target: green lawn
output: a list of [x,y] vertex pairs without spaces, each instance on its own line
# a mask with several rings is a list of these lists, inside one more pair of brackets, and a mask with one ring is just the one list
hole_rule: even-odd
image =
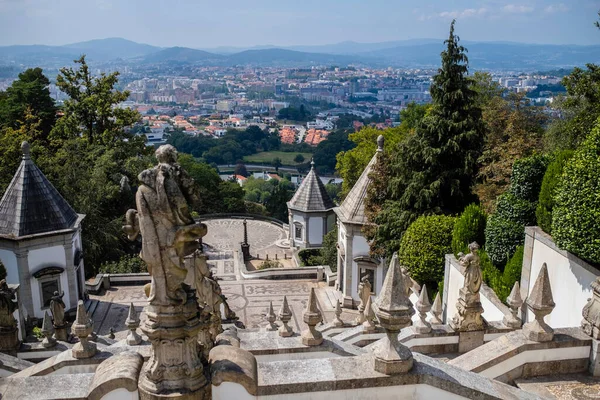
[[297,154],[302,154],[304,157],[304,163],[308,162],[312,159],[312,154],[310,153],[284,152],[280,151],[271,151],[267,152],[263,152],[251,155],[244,157],[244,161],[250,163],[270,164],[272,160],[278,157],[282,160],[282,165],[289,165],[294,166],[298,164],[294,160]]

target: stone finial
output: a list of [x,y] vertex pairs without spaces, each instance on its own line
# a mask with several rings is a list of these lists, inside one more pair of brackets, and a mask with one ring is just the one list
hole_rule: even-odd
[[408,372],[413,367],[413,357],[411,351],[405,346],[398,342],[398,334],[401,329],[412,324],[411,318],[415,312],[408,296],[407,286],[411,285],[410,279],[401,272],[396,253],[394,253],[380,293],[373,303],[375,313],[382,327],[386,332],[386,336],[375,345],[373,351],[374,369],[379,372],[390,375]]
[[42,344],[43,347],[48,348],[54,347],[57,344],[56,339],[52,337],[54,331],[50,316],[47,311],[45,311],[43,320],[42,329],[41,331],[45,338],[43,339]]
[[583,319],[581,325],[582,330],[588,335],[597,340],[600,340],[600,278],[598,278],[593,282],[591,283],[592,293],[592,297],[588,299],[587,303],[582,310]]
[[317,305],[316,295],[313,287],[311,289],[309,295],[307,306],[303,314],[303,321],[308,325],[308,329],[304,330],[301,335],[303,344],[309,346],[315,346],[320,345],[323,341],[323,335],[316,329],[316,325],[322,321],[322,315]]
[[83,300],[78,301],[76,319],[71,328],[73,334],[79,338],[79,342],[74,345],[72,349],[72,357],[79,359],[89,358],[95,355],[96,351],[96,343],[90,342],[88,337],[92,332],[93,328],[93,324],[86,311]]
[[310,162],[311,166],[311,170],[314,170],[315,162],[314,163],[314,158],[311,158],[311,164]]
[[443,310],[441,300],[440,293],[438,292],[435,297],[433,305],[431,309],[432,318],[430,319],[430,323],[433,324],[443,324],[442,317]]
[[555,306],[553,299],[551,287],[546,263],[544,263],[540,271],[529,296],[526,301],[527,306],[535,316],[534,320],[529,322],[523,326],[523,334],[530,340],[541,342],[551,341],[553,338],[554,331],[544,320],[545,316],[551,313]]
[[22,158],[23,160],[27,160],[30,159],[30,145],[27,141],[23,141],[21,145],[22,154]]
[[292,313],[290,308],[288,304],[287,298],[288,297],[284,296],[283,302],[278,314],[279,318],[283,325],[279,327],[278,332],[280,336],[284,337],[288,337],[293,335],[293,329],[288,324],[292,317]]
[[265,328],[266,331],[277,331],[279,327],[278,326],[275,322],[277,318],[276,314],[274,312],[272,301],[270,301],[268,312],[267,311],[266,317],[268,324]]
[[506,301],[510,309],[511,315],[505,315],[503,319],[504,325],[511,328],[518,329],[522,326],[522,322],[518,315],[518,309],[523,305],[523,301],[520,294],[520,286],[518,281],[516,281]]
[[375,315],[373,310],[371,297],[369,297],[366,304],[364,313],[365,317],[365,320],[362,325],[363,327],[363,333],[371,333],[375,331],[376,327],[374,323]]
[[377,144],[378,148],[377,150],[378,152],[382,152],[383,151],[385,139],[383,135],[379,135],[377,139]]
[[110,327],[109,330],[108,338],[111,339],[115,339],[115,334],[114,334],[115,332],[113,327]]
[[427,321],[427,313],[431,310],[432,306],[429,299],[427,292],[426,286],[424,284],[420,293],[419,298],[416,304],[416,308],[419,314],[419,320],[414,325],[414,331],[418,333],[428,333],[432,331],[431,323]]
[[344,323],[341,319],[342,310],[340,301],[339,298],[336,302],[335,313],[335,318],[333,322],[333,326],[336,327],[343,327]]
[[126,326],[130,331],[126,339],[127,344],[131,346],[140,344],[142,340],[141,336],[137,333],[137,329],[140,325],[140,320],[138,314],[135,309],[133,303],[130,303],[128,317],[125,322]]

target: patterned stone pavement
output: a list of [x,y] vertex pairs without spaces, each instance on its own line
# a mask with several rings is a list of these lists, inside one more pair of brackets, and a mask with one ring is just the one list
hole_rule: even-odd
[[[303,329],[302,315],[311,286],[316,288],[319,306],[323,312],[325,322],[332,320],[336,301],[338,294],[333,289],[309,280],[243,280],[238,270],[235,260],[235,251],[243,239],[243,221],[239,219],[207,220],[208,232],[203,241],[205,252],[209,259],[208,263],[219,280],[223,291],[230,305],[247,328],[257,328],[265,325],[266,321],[264,317],[271,300],[276,314],[279,310],[285,294],[293,313],[292,327],[297,331]],[[142,309],[146,304],[142,286],[122,286],[113,288],[102,295],[90,297],[99,301],[98,307],[93,314],[94,330],[100,335],[107,335],[111,326],[115,331],[116,340],[124,338],[127,334],[124,321],[127,317],[130,301],[136,307],[141,319],[146,319]],[[276,242],[286,238],[286,232],[278,226],[262,221],[248,220],[248,235],[252,254],[264,254],[269,253],[271,258],[276,253],[282,258],[285,251],[290,251],[276,246]],[[343,317],[349,320],[355,317],[352,311],[344,311]]]

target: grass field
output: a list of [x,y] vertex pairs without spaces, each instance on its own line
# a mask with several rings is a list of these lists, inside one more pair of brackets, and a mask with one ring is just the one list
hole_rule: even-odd
[[278,151],[270,151],[268,152],[263,152],[251,155],[244,157],[244,161],[250,163],[270,164],[273,159],[277,158],[277,157],[281,159],[283,165],[295,166],[299,163],[293,162],[297,154],[302,154],[305,160],[304,163],[309,162],[313,154],[309,153],[286,152]]

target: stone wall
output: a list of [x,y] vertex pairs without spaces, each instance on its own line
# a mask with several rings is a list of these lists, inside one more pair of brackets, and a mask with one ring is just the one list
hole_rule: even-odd
[[[552,328],[570,327],[579,326],[582,318],[582,310],[587,301],[592,295],[590,284],[600,275],[600,271],[595,267],[566,251],[559,249],[550,236],[537,227],[525,227],[525,244],[521,283],[521,295],[524,300],[531,292],[533,285],[543,264],[547,264],[551,286],[556,305],[552,313],[544,319]],[[533,315],[529,310],[523,317],[525,322],[533,319]]]

